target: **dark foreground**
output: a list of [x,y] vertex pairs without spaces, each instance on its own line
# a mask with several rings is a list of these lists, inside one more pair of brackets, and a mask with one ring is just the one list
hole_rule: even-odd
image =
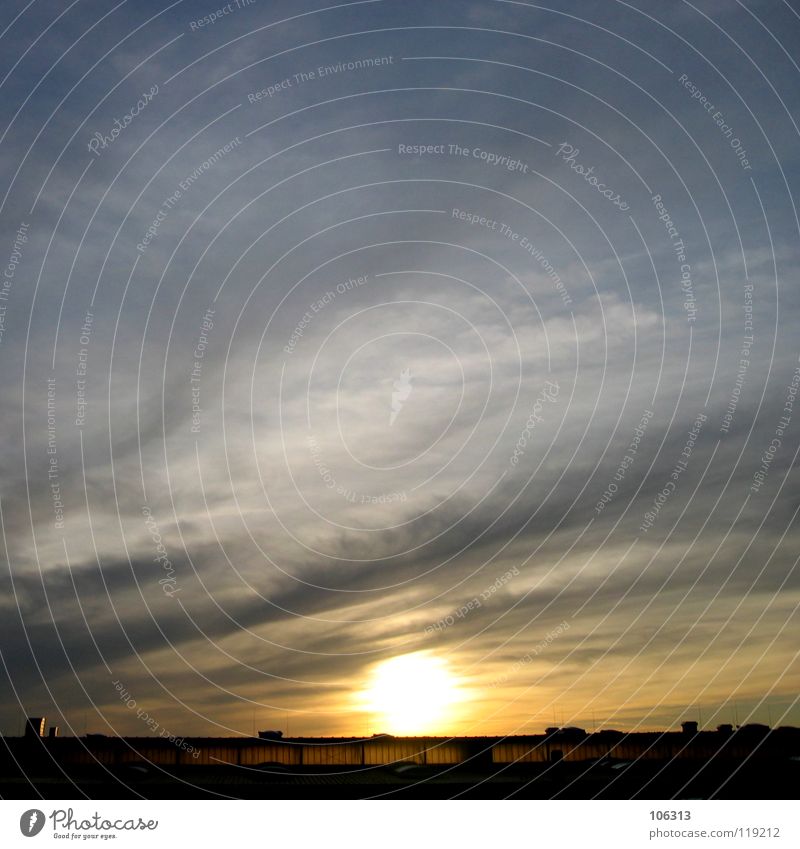
[[717,732],[697,731],[695,723],[685,723],[684,732],[636,733],[605,731],[590,734],[578,728],[550,729],[543,735],[504,737],[408,738],[379,735],[369,738],[281,738],[278,732],[264,732],[260,738],[122,738],[113,736],[0,738],[0,798],[96,799],[136,798],[153,799],[236,798],[251,799],[471,798],[570,799],[680,799],[703,798],[742,799],[793,799],[800,787],[800,729],[746,726],[736,731],[724,725]]
[[270,767],[255,769],[236,767],[181,767],[168,770],[151,767],[82,767],[44,775],[9,775],[0,780],[0,794],[3,798],[176,799],[217,798],[268,799],[338,799],[387,798],[444,799],[457,797],[477,799],[513,798],[524,799],[671,799],[721,798],[726,799],[795,799],[800,782],[800,763],[769,764],[761,763],[701,765],[684,762],[649,761],[631,764],[563,763],[552,766],[537,765],[513,766],[494,772],[473,770],[463,766],[447,769],[420,766],[384,767],[345,771],[335,768],[297,768],[273,773]]
[[26,767],[5,763],[0,782],[0,797],[7,799],[185,799],[208,798],[278,799],[349,799],[382,798],[436,799],[459,798],[486,799],[507,798],[530,799],[686,799],[709,798],[732,799],[793,799],[800,787],[800,762],[797,758],[752,757],[743,761],[716,759],[704,763],[687,759],[622,761],[607,759],[577,762],[433,766],[408,763],[370,767],[303,766],[287,767],[274,763],[252,766],[230,765],[162,766],[149,763],[74,765],[40,763]]

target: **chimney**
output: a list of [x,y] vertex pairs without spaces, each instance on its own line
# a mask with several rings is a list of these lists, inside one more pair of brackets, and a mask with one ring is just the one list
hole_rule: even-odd
[[29,717],[26,719],[25,730],[25,738],[43,737],[45,735],[46,719],[45,717]]

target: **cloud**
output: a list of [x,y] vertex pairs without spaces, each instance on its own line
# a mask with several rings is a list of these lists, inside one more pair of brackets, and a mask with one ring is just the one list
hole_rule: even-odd
[[[508,730],[526,723],[550,724],[552,700],[584,725],[593,711],[647,726],[674,721],[686,704],[757,700],[772,686],[782,698],[792,654],[784,624],[796,605],[797,415],[794,408],[796,295],[788,284],[797,261],[795,212],[782,178],[795,179],[795,130],[776,98],[795,105],[792,71],[778,55],[764,65],[774,88],[721,36],[699,57],[688,38],[698,16],[685,10],[669,24],[685,42],[654,21],[659,10],[536,10],[512,3],[372,4],[300,15],[290,3],[242,9],[198,33],[189,28],[189,11],[152,5],[112,15],[70,50],[94,19],[77,9],[23,60],[5,85],[12,123],[0,154],[10,176],[22,164],[3,209],[2,259],[9,257],[20,220],[32,225],[3,313],[0,425],[8,447],[0,458],[3,531],[3,728],[15,728],[18,697],[29,714],[59,710],[74,729],[91,700],[120,734],[142,731],[109,682],[114,675],[180,734],[250,730],[254,702],[265,719],[289,712],[297,733],[359,733],[352,700],[378,660],[423,648],[439,652],[469,682],[472,706],[458,729]],[[757,55],[774,48],[746,10],[706,3],[702,9]],[[716,102],[753,157],[746,172],[716,123],[675,79],[685,72]],[[160,92],[95,158],[85,147],[93,132],[107,133],[153,83]],[[625,213],[554,152],[565,139],[580,150],[580,164],[630,202]],[[797,31],[782,9],[749,7],[790,45]],[[29,44],[48,23],[38,11],[17,24],[18,44]],[[653,204],[659,193],[685,245],[683,261]],[[393,394],[402,374],[410,376],[399,412]],[[290,84],[253,102],[248,95],[285,80]],[[564,620],[570,627],[520,664]],[[513,168],[491,164],[481,151],[519,163]],[[79,389],[89,401],[79,426]],[[489,591],[513,567],[520,574]],[[764,131],[784,170],[777,171]]]

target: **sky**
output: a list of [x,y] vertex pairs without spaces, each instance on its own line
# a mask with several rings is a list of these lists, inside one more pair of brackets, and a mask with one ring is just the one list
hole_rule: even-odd
[[17,734],[24,716],[45,715],[65,733],[233,735],[271,727],[292,735],[513,734],[559,725],[658,730],[681,722],[800,724],[797,645],[800,406],[798,155],[800,14],[785,0],[529,2],[502,0],[200,3],[8,0],[0,13],[1,169],[0,220],[0,536],[0,731]]

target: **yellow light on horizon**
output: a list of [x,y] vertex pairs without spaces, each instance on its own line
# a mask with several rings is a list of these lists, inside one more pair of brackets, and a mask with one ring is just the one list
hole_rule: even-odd
[[458,705],[463,699],[457,680],[448,669],[447,661],[424,651],[385,660],[374,668],[362,696],[362,707],[370,713],[380,732],[402,735],[417,735],[435,733],[447,733],[455,721]]

